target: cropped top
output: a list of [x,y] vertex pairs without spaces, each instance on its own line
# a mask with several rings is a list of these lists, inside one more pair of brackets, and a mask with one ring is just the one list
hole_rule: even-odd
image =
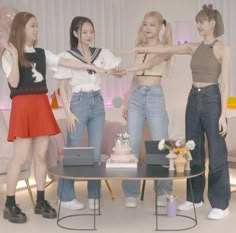
[[217,41],[216,39],[213,43],[209,44],[205,44],[202,42],[198,47],[192,56],[191,62],[190,65],[192,72],[193,83],[194,82],[217,83],[221,72],[221,65],[217,59],[213,51],[213,47]]
[[[136,72],[136,76],[162,76],[163,74],[163,72],[166,66],[166,61],[164,61],[159,64],[152,67],[152,68]],[[157,54],[137,54],[136,57],[136,62],[135,60],[136,65],[138,65],[147,62],[153,58]]]

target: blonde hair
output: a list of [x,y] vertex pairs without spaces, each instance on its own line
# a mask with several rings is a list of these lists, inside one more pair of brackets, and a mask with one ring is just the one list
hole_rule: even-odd
[[195,18],[196,22],[197,22],[201,20],[206,20],[210,21],[213,20],[215,21],[214,34],[215,37],[218,37],[224,34],[224,26],[222,17],[219,11],[215,9],[213,9],[213,5],[212,4],[206,5],[205,3],[202,7],[202,8],[197,14]]
[[[136,42],[136,47],[143,46],[147,45],[147,39],[144,33],[143,32],[143,25],[146,18],[150,17],[154,18],[157,23],[160,27],[160,29],[162,24],[165,28],[164,32],[161,38],[160,37],[161,43],[162,45],[166,45],[171,46],[173,42],[172,39],[172,28],[170,24],[170,23],[167,22],[159,12],[155,11],[151,11],[145,14],[141,25],[139,28],[137,37]],[[167,74],[171,66],[171,56],[172,58],[171,54],[168,60],[167,61],[166,72]],[[159,32],[160,34],[160,31]]]
[[165,45],[172,45],[172,29],[170,24],[168,23],[167,22],[159,12],[155,11],[151,11],[144,15],[144,17],[141,25],[139,28],[137,37],[136,42],[136,46],[145,46],[147,43],[147,39],[144,34],[142,29],[143,25],[144,22],[146,18],[151,17],[155,19],[158,25],[162,25],[165,26],[165,30],[162,36],[162,38],[160,38],[162,44]]

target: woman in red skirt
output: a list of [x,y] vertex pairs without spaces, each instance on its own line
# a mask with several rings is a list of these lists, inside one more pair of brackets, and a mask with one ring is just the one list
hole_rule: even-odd
[[47,171],[46,154],[49,141],[49,136],[60,133],[60,130],[55,119],[50,106],[47,95],[46,74],[46,66],[52,69],[57,69],[58,65],[81,69],[89,69],[98,72],[103,72],[103,70],[92,65],[81,63],[71,59],[60,58],[50,52],[50,51],[34,47],[37,41],[38,27],[37,20],[35,16],[28,12],[20,12],[15,16],[13,20],[9,37],[9,43],[0,38],[0,42],[5,49],[2,58],[2,65],[8,81],[11,92],[12,104],[8,140],[14,142],[14,157],[8,169],[7,178],[7,197],[3,216],[11,222],[18,223],[23,223],[27,221],[27,218],[16,203],[15,198],[16,187],[19,175],[22,167],[25,163],[29,154],[33,155],[35,176],[37,188],[37,202],[35,208],[35,214],[40,214],[46,218],[55,218],[57,214],[55,210],[44,198],[44,194]]

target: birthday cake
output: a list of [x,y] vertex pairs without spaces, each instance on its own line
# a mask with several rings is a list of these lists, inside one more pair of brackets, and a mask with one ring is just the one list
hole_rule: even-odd
[[106,167],[118,167],[122,168],[123,167],[128,167],[126,168],[132,167],[136,168],[137,166],[138,161],[134,155],[132,153],[131,149],[129,145],[129,135],[126,133],[118,133],[116,136],[115,142],[115,146],[113,148],[113,152],[110,157],[107,161],[106,163]]

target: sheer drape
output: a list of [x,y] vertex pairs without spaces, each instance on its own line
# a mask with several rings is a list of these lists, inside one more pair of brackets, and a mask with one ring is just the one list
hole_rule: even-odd
[[[139,1],[135,0],[0,0],[0,6],[6,6],[15,8],[19,11],[30,11],[36,15],[39,23],[39,46],[48,49],[53,52],[56,53],[69,49],[69,29],[71,21],[75,16],[80,15],[90,17],[94,23],[95,27],[95,46],[108,48],[114,52],[120,49],[129,48],[134,46],[138,28],[145,13],[151,10],[155,10],[160,11],[167,20],[174,26],[176,21],[181,20],[192,21],[194,34],[192,38],[194,42],[197,34],[194,19],[195,15],[201,7],[203,3],[212,3],[221,11],[224,18],[225,26],[225,34],[222,39],[233,47],[233,59],[231,84],[231,94],[236,95],[236,81],[234,77],[236,70],[235,58],[236,50],[235,46],[236,36],[233,24],[236,20],[236,15],[232,12],[236,10],[236,0],[215,0],[211,1],[203,0],[142,0]],[[166,84],[167,102],[175,102],[174,94],[170,93],[187,85],[191,85],[191,75],[189,70],[188,61],[190,59],[179,56],[174,61],[174,66],[169,75],[170,77]],[[122,96],[128,88],[133,75],[131,74],[122,79],[117,79],[110,77],[103,78],[102,89],[106,103],[110,103],[115,96]],[[2,71],[0,69],[0,106],[6,107],[10,106],[9,92],[6,80],[3,77]],[[49,96],[57,87],[57,82],[51,77],[53,73],[48,73]],[[133,63],[133,55],[122,56],[122,65],[126,66]],[[186,100],[187,90],[180,93],[178,101],[182,102]]]
[[[125,0],[42,0],[0,0],[0,6],[4,6],[16,8],[19,11],[29,11],[36,15],[39,25],[38,46],[48,49],[56,54],[62,51],[69,49],[69,29],[71,21],[74,17],[79,15],[91,18],[95,27],[95,46],[110,49],[113,53],[117,50],[133,46],[135,37],[128,40],[126,37],[126,30],[130,30],[126,28],[127,20],[127,16],[125,16],[129,11],[125,7]],[[102,84],[102,89],[106,103],[111,103],[113,98],[116,96],[122,96],[129,86],[131,80],[130,76],[123,79],[117,79],[109,76],[104,78]],[[0,107],[10,107],[9,92],[5,79],[0,83]],[[48,72],[48,78],[49,96],[57,88],[57,82],[53,79],[51,79],[52,73]],[[126,65],[129,59],[124,56],[122,59],[122,65]],[[0,74],[2,79],[2,70]],[[131,40],[131,44],[127,43]],[[137,34],[133,33],[134,37]]]

